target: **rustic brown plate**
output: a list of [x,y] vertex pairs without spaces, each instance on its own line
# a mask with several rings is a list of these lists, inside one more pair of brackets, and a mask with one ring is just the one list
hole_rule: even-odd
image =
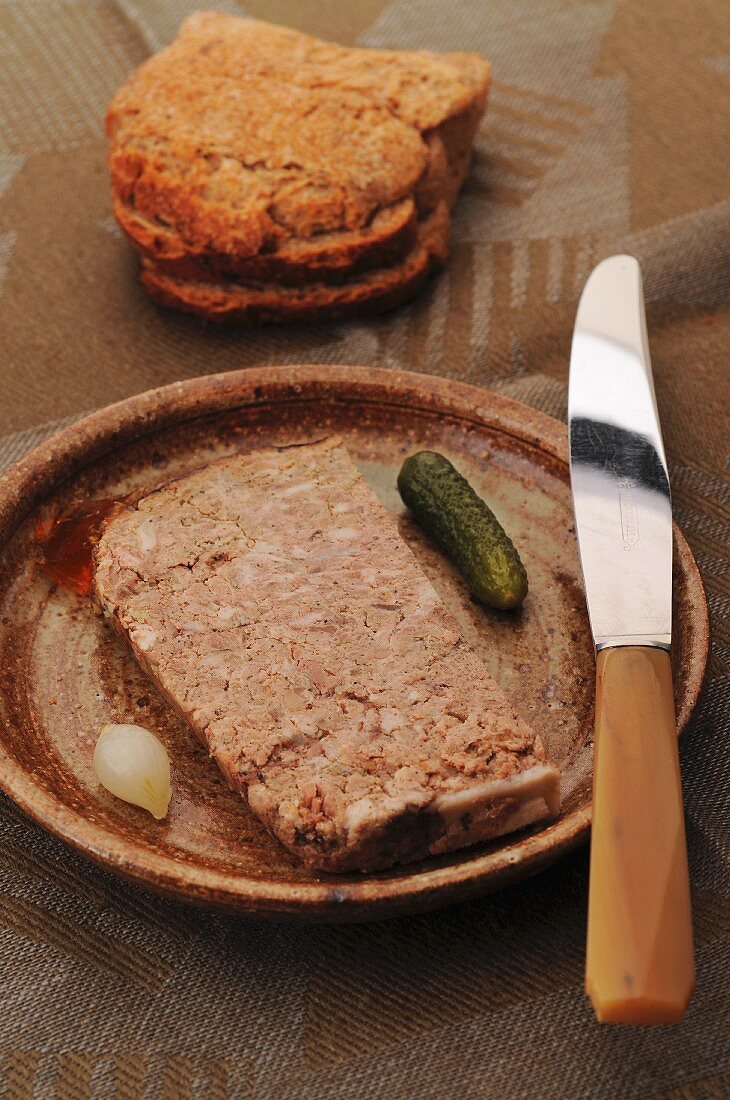
[[[135,882],[191,902],[255,914],[323,920],[363,920],[431,908],[485,892],[547,865],[586,837],[590,820],[593,681],[593,656],[575,545],[563,424],[513,401],[481,389],[421,375],[351,367],[306,366],[241,371],[168,386],[111,406],[70,427],[37,448],[0,480],[0,785],[28,815],[81,852]],[[88,600],[53,585],[41,569],[33,532],[38,519],[81,500],[120,494],[232,451],[316,437],[339,432],[385,505],[398,516],[401,529],[471,641],[523,716],[540,731],[563,774],[563,813],[557,821],[479,848],[372,875],[327,876],[304,869],[280,846],[227,788],[213,763],[165,704]],[[470,601],[459,577],[402,514],[394,477],[404,456],[423,447],[446,452],[493,505],[520,548],[530,579],[530,594],[521,614],[488,613]],[[146,725],[164,739],[173,763],[173,796],[169,816],[162,824],[100,789],[92,769],[94,739],[105,722],[122,720]],[[698,697],[708,656],[707,603],[695,562],[681,533],[675,529],[675,690],[680,729],[686,724]]]

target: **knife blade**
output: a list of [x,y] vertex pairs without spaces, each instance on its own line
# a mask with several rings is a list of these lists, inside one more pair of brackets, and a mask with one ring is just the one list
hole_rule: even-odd
[[593,812],[586,971],[586,987],[599,1020],[640,1024],[672,1022],[683,1018],[694,984],[691,915],[670,660],[672,581],[672,522],[670,487],[651,371],[640,266],[631,256],[614,256],[600,263],[588,279],[578,307],[571,354],[569,386],[569,428],[571,477],[576,528],[590,620],[597,652],[597,672]]
[[669,647],[671,640],[672,519],[669,481],[655,398],[646,329],[640,267],[631,256],[615,256],[601,263],[590,276],[580,301],[571,352],[569,408],[571,472],[578,539],[592,630],[597,647],[619,644],[654,644]]

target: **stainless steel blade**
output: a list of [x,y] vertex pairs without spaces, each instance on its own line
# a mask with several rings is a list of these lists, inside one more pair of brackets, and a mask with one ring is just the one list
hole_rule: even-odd
[[579,304],[572,345],[569,388],[569,414],[571,474],[576,525],[592,630],[597,647],[635,644],[669,647],[671,640],[671,597],[672,541],[670,489],[654,391],[648,346],[640,266],[632,256],[618,255],[601,262],[589,277]]

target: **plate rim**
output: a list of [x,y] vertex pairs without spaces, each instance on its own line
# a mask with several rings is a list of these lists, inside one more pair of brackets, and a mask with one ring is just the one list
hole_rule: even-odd
[[[117,447],[172,425],[273,399],[306,400],[343,399],[347,388],[357,391],[358,400],[444,414],[507,434],[555,460],[567,469],[567,428],[561,422],[510,397],[473,384],[417,372],[341,364],[306,364],[245,368],[156,387],[99,409],[67,426],[40,443],[0,476],[0,548],[42,499],[83,468]],[[405,878],[370,877],[329,885],[326,877],[296,885],[201,868],[134,845],[115,836],[33,782],[32,777],[14,762],[0,739],[0,788],[25,814],[50,833],[106,869],[147,888],[188,903],[260,917],[280,917],[322,921],[368,920],[431,909],[491,891],[545,867],[587,839],[591,815],[590,804],[533,833],[458,863],[423,869]],[[677,719],[682,733],[697,705],[707,669],[709,650],[709,613],[702,579],[693,555],[680,529],[674,524],[676,556],[685,577],[695,614],[684,705]]]

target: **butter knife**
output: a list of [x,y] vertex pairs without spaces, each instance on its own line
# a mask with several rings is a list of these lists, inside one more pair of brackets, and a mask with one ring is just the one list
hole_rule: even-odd
[[631,1024],[671,1023],[682,1020],[694,987],[691,910],[671,669],[672,529],[670,488],[653,384],[648,345],[640,266],[634,258],[621,254],[602,261],[589,276],[579,304],[572,345],[569,387],[570,464],[575,518],[590,621],[597,652],[594,781],[586,971],[586,990],[600,1021]]

